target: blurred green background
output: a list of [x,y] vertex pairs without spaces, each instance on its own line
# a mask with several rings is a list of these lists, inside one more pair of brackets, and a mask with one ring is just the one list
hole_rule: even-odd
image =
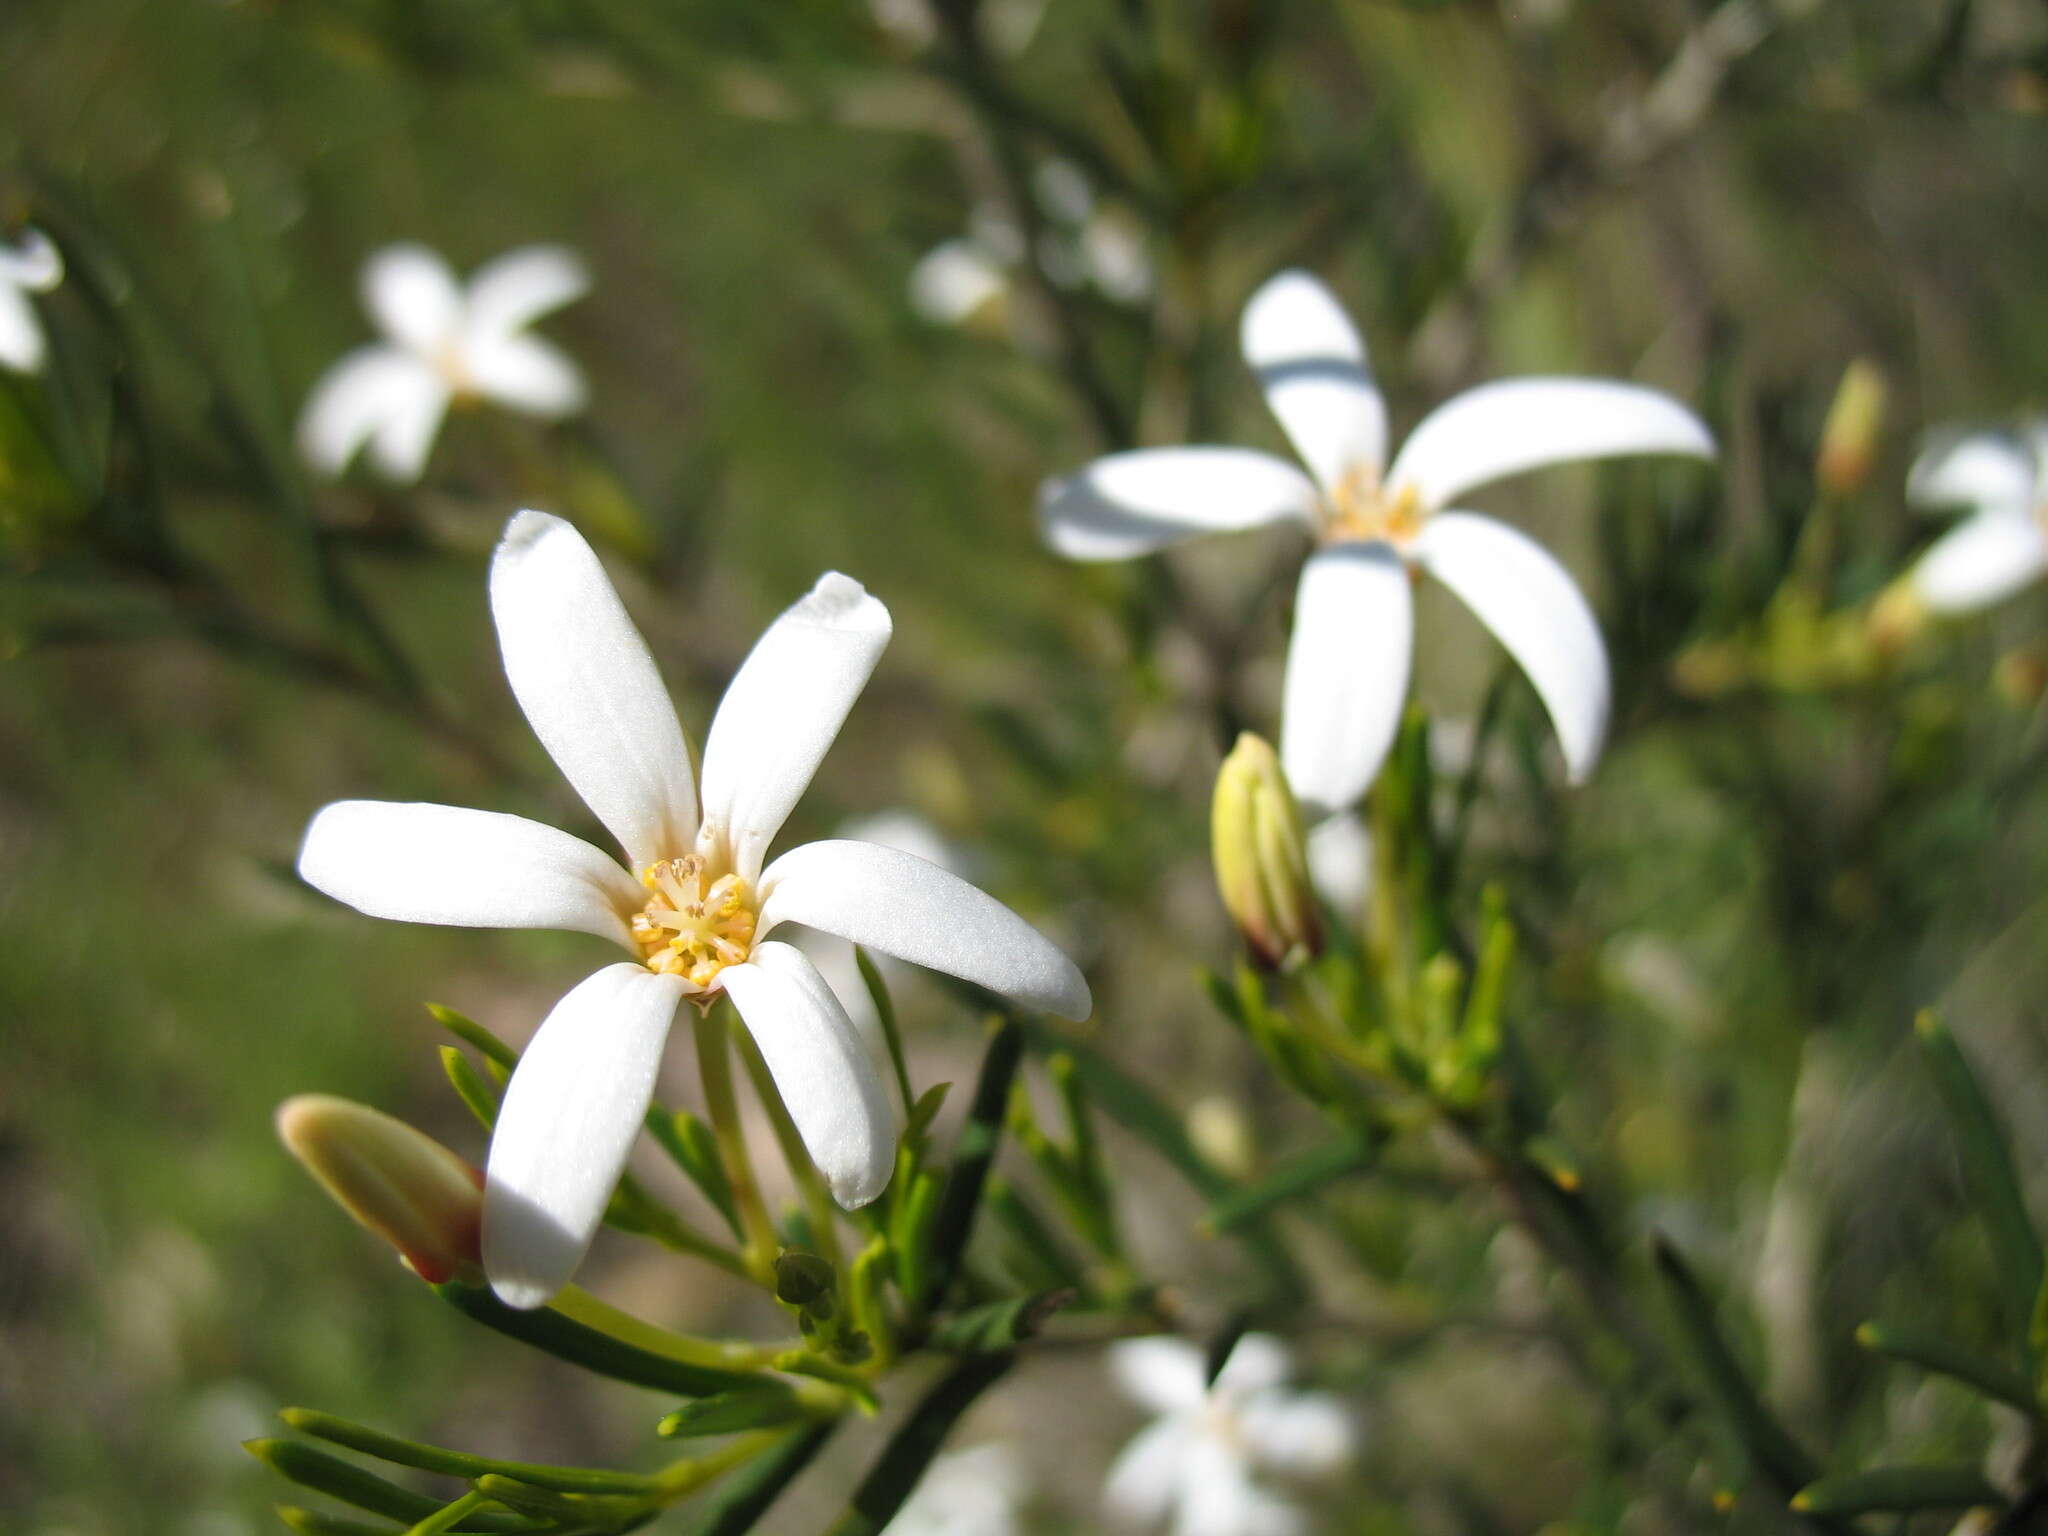
[[[1531,954],[1518,1024],[1600,1197],[1633,1228],[1670,1231],[1714,1280],[1746,1357],[1827,1464],[1981,1454],[1997,1428],[1971,1400],[1858,1355],[1850,1331],[1874,1312],[1994,1342],[1996,1288],[1906,1026],[1938,1002],[1991,1083],[2031,1176],[2048,1166],[2043,656],[2039,596],[1939,636],[1899,666],[1838,676],[1800,647],[1702,690],[1676,658],[1756,641],[1816,499],[1812,454],[1844,365],[1870,357],[1891,389],[1869,479],[1837,502],[1820,602],[1853,612],[1929,534],[1898,489],[1920,428],[2038,404],[2048,333],[2048,16],[2021,0],[1478,0],[1432,4],[1107,0],[920,5],[384,0],[24,0],[0,10],[0,222],[48,228],[74,270],[46,301],[55,365],[0,398],[0,1529],[221,1536],[269,1528],[282,1488],[235,1447],[293,1401],[505,1455],[646,1462],[655,1407],[465,1331],[318,1196],[271,1136],[275,1101],[314,1087],[364,1098],[482,1152],[433,1063],[432,998],[520,1039],[593,955],[589,940],[383,926],[312,897],[288,873],[305,819],[333,797],[451,800],[586,827],[504,689],[484,605],[484,558],[513,508],[546,506],[598,539],[696,734],[757,630],[827,567],[851,572],[891,606],[897,637],[791,834],[898,807],[929,817],[986,884],[1066,942],[1097,984],[1096,1042],[1184,1107],[1221,1094],[1270,1153],[1314,1137],[1204,1000],[1195,971],[1232,955],[1206,864],[1208,782],[1235,727],[1273,730],[1294,543],[1258,534],[1127,567],[1074,568],[1040,549],[1031,508],[1041,478],[1133,441],[1281,443],[1234,353],[1237,308],[1279,266],[1316,269],[1359,316],[1401,430],[1455,388],[1504,372],[1583,372],[1641,379],[1697,404],[1726,446],[1719,473],[1643,465],[1535,476],[1482,499],[1551,543],[1595,595],[1617,661],[1618,728],[1592,788],[1561,793],[1534,696],[1454,604],[1424,602],[1419,686],[1456,777],[1464,725],[1493,700],[1460,899],[1503,881]],[[1384,1257],[1377,1274],[1329,1276],[1323,1370],[1370,1415],[1369,1450],[1331,1528],[1476,1532],[1640,1524],[1639,1493],[1554,1335],[1576,1305],[1459,1172],[1419,1145],[1341,1192],[1342,1217]],[[318,372],[369,334],[354,288],[364,256],[393,239],[423,240],[464,268],[533,240],[573,245],[595,272],[592,296],[543,324],[591,378],[592,410],[554,429],[482,411],[453,419],[419,488],[310,484],[292,462],[291,423]],[[1023,1440],[1047,1529],[1095,1529],[1093,1477],[1135,1418],[1100,1391],[1092,1356],[1032,1364],[974,1423]],[[1005,294],[954,325],[909,302],[912,269],[981,216],[1022,232]],[[1048,163],[1076,166],[1153,274],[1142,296],[1071,285]],[[718,1281],[604,1238],[592,1286],[677,1326],[745,1329]],[[1227,1290],[1232,1258],[1192,1235],[1192,1198],[1134,1155],[1125,1212],[1160,1277]],[[906,997],[923,1081],[971,1072],[973,1026],[919,990]]]

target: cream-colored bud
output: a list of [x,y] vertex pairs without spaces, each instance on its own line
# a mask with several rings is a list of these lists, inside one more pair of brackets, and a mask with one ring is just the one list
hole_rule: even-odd
[[1881,657],[1894,656],[1912,644],[1929,628],[1933,615],[1909,573],[1896,579],[1872,600],[1867,610],[1866,632],[1870,642]]
[[1277,967],[1291,952],[1318,953],[1322,942],[1320,920],[1308,875],[1304,834],[1299,810],[1272,746],[1250,732],[1242,734],[1219,771],[1212,808],[1212,855],[1222,902],[1260,962]]
[[357,1222],[393,1245],[422,1278],[435,1284],[480,1266],[481,1172],[463,1158],[406,1123],[361,1104],[330,1095],[308,1094],[287,1099],[277,1110],[276,1126],[286,1147]]
[[1816,460],[1816,477],[1822,492],[1839,497],[1855,493],[1866,482],[1879,447],[1887,399],[1887,387],[1883,374],[1872,360],[1860,357],[1849,364],[1842,377],[1824,425]]

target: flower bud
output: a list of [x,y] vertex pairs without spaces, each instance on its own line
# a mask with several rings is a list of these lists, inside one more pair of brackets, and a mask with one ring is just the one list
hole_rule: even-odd
[[277,1109],[276,1126],[285,1146],[356,1221],[394,1246],[414,1271],[432,1284],[480,1266],[481,1172],[451,1150],[407,1124],[371,1108],[333,1096],[309,1093],[288,1099]]
[[1271,745],[1249,732],[1242,734],[1219,770],[1212,809],[1212,855],[1222,902],[1256,956],[1265,966],[1277,966],[1297,948],[1311,956],[1321,948],[1320,922],[1307,871],[1304,834],[1299,809]]
[[1883,373],[1868,358],[1857,358],[1845,370],[1825,422],[1816,460],[1816,478],[1823,493],[1839,496],[1851,495],[1865,483],[1876,455],[1885,412],[1887,391]]

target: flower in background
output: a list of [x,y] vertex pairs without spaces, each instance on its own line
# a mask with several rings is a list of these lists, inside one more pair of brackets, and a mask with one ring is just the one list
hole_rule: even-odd
[[376,252],[363,267],[362,302],[385,338],[343,356],[316,384],[300,419],[299,442],[307,461],[322,474],[337,475],[365,447],[374,466],[391,480],[417,481],[449,407],[483,399],[541,418],[562,418],[583,408],[587,388],[576,366],[551,344],[526,332],[532,322],[588,292],[590,275],[576,254],[555,246],[531,246],[509,252],[478,268],[465,288],[439,255],[418,244],[397,244]]
[[1310,880],[1318,894],[1348,926],[1357,924],[1363,916],[1366,898],[1371,886],[1372,844],[1370,832],[1360,814],[1348,809],[1328,816],[1307,831],[1306,858]]
[[1028,1494],[1025,1472],[1014,1450],[1005,1442],[988,1442],[939,1457],[885,1529],[887,1536],[1016,1536],[1021,1529],[1017,1512]]
[[587,542],[562,519],[527,510],[513,517],[491,563],[490,597],[511,690],[546,750],[626,853],[624,866],[577,837],[516,816],[436,805],[351,801],[326,806],[309,825],[297,867],[308,884],[372,916],[461,926],[572,929],[612,940],[632,958],[599,970],[564,996],[540,1026],[507,1087],[487,1161],[482,1253],[495,1290],[511,1306],[538,1307],[570,1279],[593,1235],[647,1109],[666,1037],[681,1004],[729,996],[755,1041],[812,1156],[841,1204],[855,1208],[879,1196],[892,1170],[900,1119],[867,1047],[815,967],[795,948],[766,936],[791,921],[968,979],[1025,1004],[1080,1020],[1091,1010],[1088,988],[1070,960],[1013,912],[973,886],[915,856],[861,841],[827,840],[796,847],[764,866],[766,851],[804,790],[877,662],[892,630],[887,609],[850,578],[832,572],[765,631],[729,685],[704,742],[701,782],[654,661]]
[[1971,513],[1930,546],[1908,573],[1908,588],[1933,612],[1952,615],[1976,611],[1998,603],[2048,572],[2048,420],[2033,422],[2022,433],[1949,433],[1932,443],[1910,469],[1907,497],[1923,507],[1969,507]]
[[967,324],[1009,295],[1014,273],[1028,260],[1035,260],[1048,281],[1067,289],[1091,287],[1116,304],[1139,305],[1151,298],[1155,276],[1140,224],[1118,205],[1098,199],[1085,173],[1065,160],[1048,160],[1033,175],[1033,195],[1046,223],[1036,250],[1028,250],[1023,233],[1006,214],[986,207],[976,211],[968,235],[941,243],[916,263],[909,280],[909,298],[916,312],[937,324]]
[[1291,521],[1311,528],[1319,545],[1301,572],[1284,682],[1281,759],[1301,800],[1328,810],[1350,805],[1367,789],[1391,745],[1408,687],[1413,635],[1412,569],[1433,574],[1462,599],[1520,663],[1552,716],[1574,782],[1590,774],[1604,738],[1610,702],[1609,666],[1597,623],[1571,576],[1537,543],[1495,519],[1449,507],[1467,490],[1532,468],[1613,455],[1659,453],[1712,457],[1712,436],[1691,412],[1662,393],[1628,383],[1560,377],[1523,378],[1479,386],[1430,412],[1387,465],[1386,410],[1358,334],[1328,289],[1307,273],[1289,270],[1266,282],[1247,304],[1241,327],[1242,350],[1309,474],[1268,453],[1213,446],[1147,449],[1111,455],[1043,488],[1039,510],[1047,539],[1060,553],[1086,561],[1136,557],[1199,534]]
[[1158,1416],[1121,1451],[1110,1471],[1104,1498],[1111,1512],[1130,1524],[1153,1528],[1170,1520],[1172,1536],[1294,1536],[1308,1526],[1300,1509],[1260,1480],[1267,1475],[1319,1477],[1339,1470],[1354,1454],[1356,1434],[1344,1405],[1332,1396],[1289,1389],[1290,1356],[1282,1343],[1269,1335],[1249,1334],[1239,1340],[1213,1383],[1205,1383],[1205,1351],[1186,1341],[1165,1336],[1125,1340],[1110,1348],[1111,1371],[1126,1395]]
[[29,295],[52,291],[64,277],[64,259],[55,244],[39,230],[28,229],[14,248],[0,246],[0,366],[24,373],[39,372],[47,358],[47,338]]

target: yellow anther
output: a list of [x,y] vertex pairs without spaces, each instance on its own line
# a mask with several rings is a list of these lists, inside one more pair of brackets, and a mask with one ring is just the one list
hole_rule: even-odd
[[641,872],[640,881],[653,899],[631,919],[631,932],[650,970],[680,976],[701,992],[710,988],[724,967],[744,962],[750,954],[757,920],[747,882],[733,873],[721,874],[707,885],[705,861],[694,855],[655,863]]
[[1340,480],[1325,503],[1321,534],[1324,543],[1358,540],[1385,540],[1401,546],[1416,537],[1427,514],[1414,487],[1406,484],[1390,495],[1373,470],[1357,465]]

